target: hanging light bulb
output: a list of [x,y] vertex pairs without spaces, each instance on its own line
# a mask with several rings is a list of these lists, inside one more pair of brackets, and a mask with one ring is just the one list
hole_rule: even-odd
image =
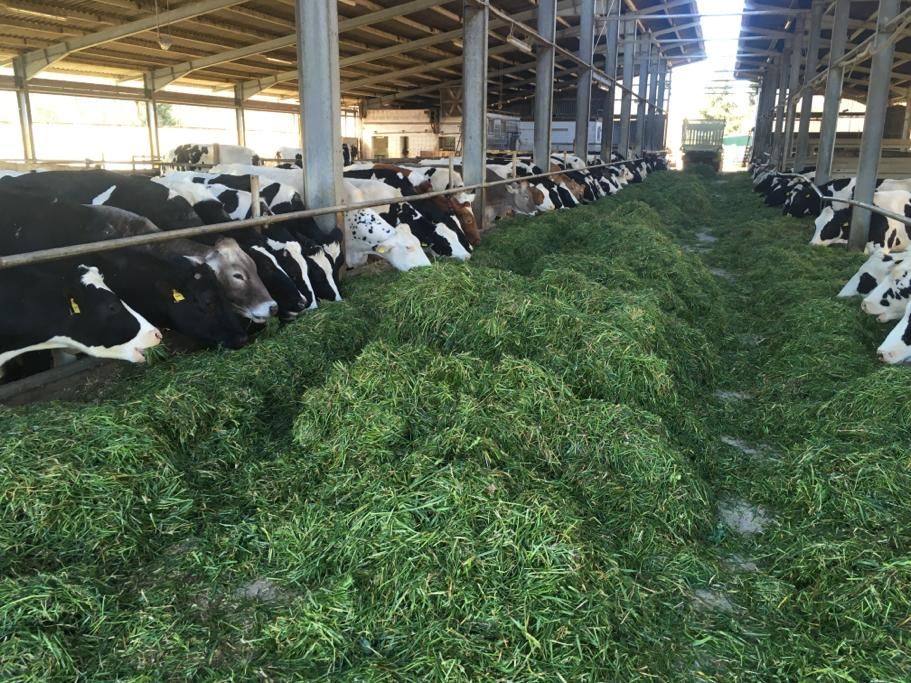
[[[167,51],[173,44],[173,40],[171,36],[166,33],[162,35],[161,30],[161,26],[159,18],[159,13],[158,0],[155,0],[155,9],[157,26],[156,27],[157,41],[162,50]],[[169,11],[169,0],[167,0],[168,6]]]

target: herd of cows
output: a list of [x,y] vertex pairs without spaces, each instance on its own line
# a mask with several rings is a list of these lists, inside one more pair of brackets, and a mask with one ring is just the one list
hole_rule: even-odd
[[[911,362],[911,259],[909,229],[903,222],[873,212],[866,250],[867,260],[838,293],[839,297],[862,297],[861,308],[865,313],[876,316],[879,322],[899,321],[877,350],[880,361],[891,364]],[[763,195],[768,206],[781,206],[784,213],[796,217],[815,216],[815,229],[810,244],[821,246],[848,243],[852,206],[844,201],[853,199],[856,178],[834,180],[817,187],[814,183],[814,168],[805,169],[799,174],[779,174],[767,160],[754,160],[751,169],[754,189]],[[895,180],[883,179],[877,181],[873,205],[896,214],[911,218],[911,179]]]
[[[442,161],[403,166],[358,162],[344,167],[344,203],[386,200],[383,205],[345,212],[344,228],[324,232],[313,219],[291,219],[258,228],[246,228],[193,239],[176,239],[0,270],[0,377],[13,378],[34,370],[25,359],[50,358],[52,350],[142,363],[145,351],[161,342],[161,329],[176,332],[198,345],[240,348],[273,316],[289,322],[324,301],[340,301],[340,270],[362,265],[374,256],[401,270],[431,265],[430,255],[467,260],[482,238],[472,207],[476,195],[463,191],[422,199],[409,199],[421,194],[464,187],[459,164]],[[220,145],[220,164],[208,167],[205,145],[183,146],[184,169],[153,177],[97,170],[0,171],[0,256],[241,220],[257,215],[278,215],[303,210],[303,174],[293,161],[278,167],[255,165],[250,149]],[[597,158],[553,157],[548,178],[528,178],[542,171],[528,159],[488,159],[488,181],[513,180],[487,189],[483,206],[485,223],[514,215],[566,209],[616,193],[629,182],[641,182],[648,173],[666,168],[664,158],[651,155],[634,162],[616,158],[606,167]]]

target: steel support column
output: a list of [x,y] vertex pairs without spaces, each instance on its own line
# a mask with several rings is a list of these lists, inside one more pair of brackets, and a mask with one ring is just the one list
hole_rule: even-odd
[[585,161],[588,156],[589,125],[591,109],[592,73],[594,30],[594,0],[581,0],[580,9],[579,58],[590,66],[580,69],[577,76],[576,109],[576,126],[574,142],[574,153]]
[[775,129],[772,138],[772,152],[775,165],[780,171],[782,161],[781,156],[784,138],[784,127],[787,96],[787,87],[791,57],[791,45],[789,41],[781,55],[777,58],[778,64],[778,85],[775,114]]
[[754,158],[767,152],[768,148],[766,141],[766,126],[769,116],[769,105],[770,97],[773,92],[773,84],[776,80],[773,76],[771,66],[767,66],[763,73],[758,95],[757,100],[757,116],[753,139],[753,148]]
[[637,155],[641,155],[644,144],[646,124],[647,99],[651,54],[651,35],[643,36],[639,48],[639,79],[637,93],[637,116],[634,141],[633,146]]
[[829,66],[826,83],[824,108],[821,125],[815,181],[820,186],[830,180],[835,148],[836,136],[844,73],[844,67],[837,64],[844,54],[846,49],[851,0],[837,0],[835,8],[833,27],[831,33],[829,60]]
[[658,114],[658,97],[659,81],[661,69],[661,58],[659,49],[656,43],[654,59],[650,60],[649,71],[648,111],[647,118],[647,122],[643,139],[643,145],[645,149],[650,150],[656,149],[656,122]]
[[[549,169],[549,160],[551,152],[551,139],[555,50],[552,46],[538,45],[536,60],[536,85],[534,105],[534,164],[545,171]],[[537,12],[537,31],[546,39],[553,42],[556,34],[556,0],[539,0]]]
[[[872,204],[874,195],[888,103],[895,47],[891,39],[894,29],[886,29],[887,24],[898,15],[900,0],[880,0],[876,32],[872,52],[872,60],[854,198],[858,201]],[[868,239],[871,214],[869,210],[855,207],[853,211],[849,239],[849,249],[863,249]]]
[[801,99],[801,105],[795,161],[795,169],[800,170],[806,166],[809,156],[809,131],[813,100],[813,88],[807,85],[816,75],[822,28],[822,18],[825,8],[826,0],[813,0],[809,23],[809,40],[803,82],[806,88]]
[[667,107],[665,101],[665,96],[669,66],[667,61],[661,61],[659,65],[658,80],[657,78],[658,87],[656,99],[656,103],[663,111],[657,112],[653,124],[654,129],[653,136],[654,145],[656,150],[664,149],[665,145],[664,133]]
[[240,85],[235,85],[235,110],[236,124],[237,144],[241,146],[246,146],[246,137],[245,114],[243,106],[243,100]]
[[32,161],[36,159],[30,99],[24,65],[21,58],[15,58],[13,64],[15,85],[23,152],[24,159]]
[[806,14],[801,14],[796,21],[795,31],[790,62],[790,69],[787,95],[785,99],[785,121],[784,134],[781,155],[781,165],[787,164],[791,157],[791,153],[793,149],[793,141],[796,107],[796,98],[800,84],[800,73],[803,60],[802,52],[805,36]]
[[624,89],[621,96],[621,114],[618,149],[619,154],[627,158],[629,157],[630,138],[630,122],[632,107],[632,94],[634,63],[635,58],[636,22],[632,20],[626,20],[623,26],[624,35],[623,46],[623,83]]
[[905,112],[903,125],[902,140],[908,140],[911,136],[911,87],[906,91],[905,100]]
[[161,157],[159,134],[158,126],[157,105],[151,85],[152,80],[151,73],[144,74],[144,91],[145,93],[144,102],[146,114],[146,122],[148,131],[150,156],[154,159]]
[[[487,6],[465,1],[463,5],[463,129],[463,180],[468,185],[483,183],[486,177],[486,136],[488,35],[489,15]],[[484,188],[476,192],[475,215],[480,226],[484,228]]]
[[[299,78],[299,96],[301,107],[302,161],[304,200],[308,208],[320,208],[338,205],[343,196],[342,177],[340,102],[340,81],[338,61],[338,45],[337,8],[335,0],[295,0]],[[337,217],[326,215],[315,219],[325,233],[337,226]]]
[[[606,162],[610,160],[615,138],[613,134],[616,91],[615,83],[611,82],[605,94],[602,121],[601,159]],[[616,2],[612,2],[609,8],[605,26],[606,37],[605,48],[605,73],[612,78],[617,78],[617,65],[619,30],[619,17],[612,15]]]

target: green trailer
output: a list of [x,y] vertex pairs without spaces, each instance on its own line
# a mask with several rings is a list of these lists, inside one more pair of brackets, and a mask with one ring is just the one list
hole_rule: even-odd
[[684,120],[683,125],[681,149],[684,169],[696,164],[703,164],[712,166],[716,171],[720,171],[722,164],[725,121],[712,119],[700,119],[698,120]]

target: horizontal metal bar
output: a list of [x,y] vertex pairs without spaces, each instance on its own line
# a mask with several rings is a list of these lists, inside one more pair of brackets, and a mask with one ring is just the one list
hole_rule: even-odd
[[[19,266],[30,265],[130,247],[144,246],[180,239],[230,232],[247,228],[255,228],[288,221],[336,213],[343,213],[372,207],[398,203],[388,198],[316,209],[312,209],[222,223],[92,242],[76,245],[71,245],[0,257],[0,270]],[[575,170],[586,170],[616,166],[631,162],[643,161],[641,157],[636,159],[588,166],[583,169],[567,169],[485,183],[403,197],[401,201],[414,201],[449,195],[557,175]]]
[[800,178],[807,182],[822,201],[843,203],[854,206],[860,207],[883,216],[887,218],[899,221],[907,225],[911,226],[911,218],[874,205],[852,199],[845,199],[832,196],[823,195],[813,180],[802,174],[796,173],[778,173],[779,176]]

